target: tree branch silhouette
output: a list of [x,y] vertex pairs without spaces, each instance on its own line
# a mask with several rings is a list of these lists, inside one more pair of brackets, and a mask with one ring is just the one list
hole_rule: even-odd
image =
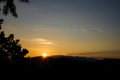
[[[0,0],[0,3],[3,3],[3,8],[1,9],[0,10],[2,10],[2,14],[6,16],[7,15],[10,13],[13,15],[11,16],[18,17],[16,10],[16,6],[14,2],[16,1],[14,0]],[[20,0],[18,1],[28,3],[30,1],[28,0]]]

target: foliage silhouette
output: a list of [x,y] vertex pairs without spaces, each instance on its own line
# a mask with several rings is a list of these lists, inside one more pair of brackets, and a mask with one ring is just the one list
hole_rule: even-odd
[[[28,50],[24,48],[21,47],[21,44],[19,44],[20,39],[19,41],[19,39],[15,40],[14,39],[14,34],[10,34],[7,38],[5,35],[5,32],[1,30],[2,26],[1,28],[1,24],[5,21],[2,19],[0,19],[0,58],[0,62],[15,63],[16,63],[20,62],[24,60],[24,56],[28,53]],[[0,0],[0,5],[2,2],[2,6],[1,7],[3,8],[0,8],[0,11],[2,11],[2,14],[6,16],[6,15],[11,14],[12,14],[12,16],[16,17],[18,16],[16,10],[16,6],[14,2],[16,1],[14,0]],[[29,2],[29,0],[18,0],[21,2]]]
[[[2,10],[2,14],[4,15],[8,15],[10,13],[13,15],[11,16],[17,17],[18,16],[16,10],[16,6],[14,2],[16,1],[14,0],[0,0],[0,3],[3,3],[3,8],[1,9],[0,10]],[[29,2],[29,0],[18,0],[21,2]]]
[[23,60],[25,55],[28,53],[28,50],[24,48],[21,47],[21,43],[20,45],[19,43],[20,40],[18,39],[14,40],[14,36],[15,35],[11,34],[7,37],[5,36],[5,32],[4,31],[0,31],[0,57],[1,61],[7,61],[5,62],[15,63],[19,62]]

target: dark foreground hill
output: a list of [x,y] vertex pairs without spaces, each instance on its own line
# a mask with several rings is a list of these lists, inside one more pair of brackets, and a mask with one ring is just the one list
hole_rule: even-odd
[[[23,79],[23,77],[26,78],[33,78],[33,77],[38,79],[45,78],[49,78],[49,76],[53,78],[57,77],[58,78],[62,78],[63,80],[63,77],[72,78],[88,78],[88,76],[93,77],[97,76],[97,77],[101,78],[102,77],[110,77],[114,75],[115,73],[116,77],[119,76],[120,70],[120,60],[118,59],[101,59],[85,58],[81,57],[63,56],[53,56],[46,58],[38,57],[30,58],[23,63],[15,64],[2,64],[0,68],[0,74],[3,74],[0,76],[8,76],[15,77],[15,76]],[[84,77],[85,76],[87,77]]]

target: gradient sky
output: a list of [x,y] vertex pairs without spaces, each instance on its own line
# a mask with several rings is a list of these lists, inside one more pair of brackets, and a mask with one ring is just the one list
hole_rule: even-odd
[[[19,17],[17,18],[11,17],[11,15],[8,16],[3,19],[5,19],[3,30],[5,30],[7,34],[13,33],[14,34],[16,39],[21,39],[20,43],[21,43],[23,47],[27,48],[29,51],[29,55],[27,56],[38,56],[42,54],[43,52],[47,52],[50,55],[65,55],[63,54],[72,55],[76,54],[75,55],[82,53],[82,54],[86,53],[88,54],[89,52],[89,56],[93,54],[90,52],[104,52],[104,54],[99,53],[95,53],[98,58],[100,54],[101,55],[107,57],[112,54],[113,57],[118,56],[119,56],[120,59],[120,53],[119,55],[120,49],[120,0],[30,0],[30,3],[26,3],[22,4],[17,2],[17,10]],[[112,52],[114,52],[109,54],[110,50]],[[117,50],[117,53],[113,53],[116,52]]]

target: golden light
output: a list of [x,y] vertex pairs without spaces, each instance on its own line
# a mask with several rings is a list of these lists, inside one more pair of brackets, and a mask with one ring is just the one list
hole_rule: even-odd
[[47,53],[44,52],[42,55],[44,58],[48,56]]

